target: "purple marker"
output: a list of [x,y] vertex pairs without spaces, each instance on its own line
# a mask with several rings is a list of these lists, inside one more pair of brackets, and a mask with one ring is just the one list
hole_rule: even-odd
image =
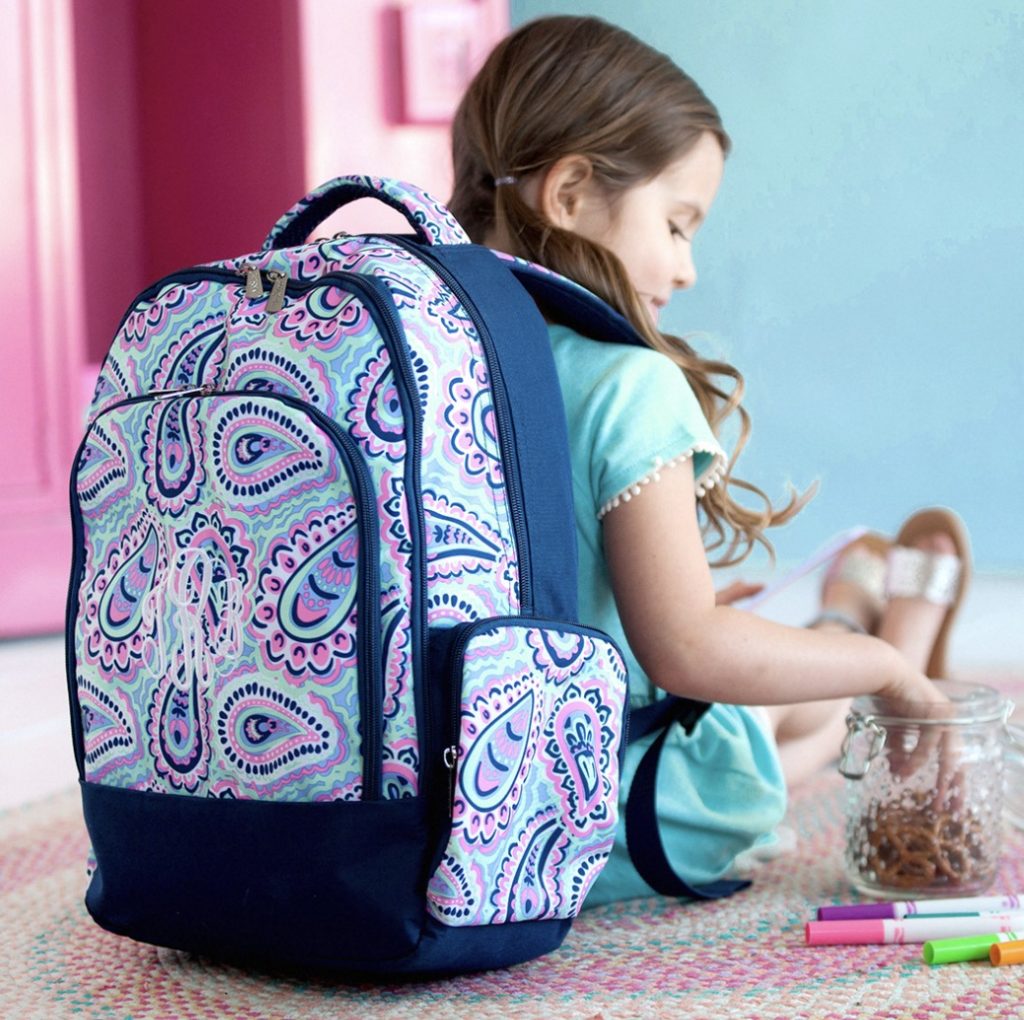
[[979,913],[1024,910],[1024,893],[999,896],[941,898],[916,901],[876,902],[835,906],[822,906],[817,909],[817,920],[851,920],[888,919],[899,920],[906,917],[956,913]]

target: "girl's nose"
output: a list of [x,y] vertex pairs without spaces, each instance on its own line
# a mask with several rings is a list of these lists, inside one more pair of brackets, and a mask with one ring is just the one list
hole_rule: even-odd
[[674,289],[686,290],[693,287],[697,280],[697,272],[693,258],[691,245],[687,244],[682,247],[675,270],[673,285]]

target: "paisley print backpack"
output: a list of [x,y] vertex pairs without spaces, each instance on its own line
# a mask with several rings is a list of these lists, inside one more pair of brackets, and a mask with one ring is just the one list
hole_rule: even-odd
[[[451,216],[421,191],[393,180],[339,178],[301,200],[276,224],[260,252],[175,273],[145,290],[127,310],[103,365],[71,482],[74,552],[68,603],[68,671],[75,753],[94,858],[86,906],[103,928],[146,942],[246,962],[367,974],[448,973],[516,963],[558,947],[611,849],[617,820],[619,762],[624,746],[626,678],[621,654],[607,637],[577,622],[573,510],[565,421],[545,324],[531,293],[593,333],[629,340],[629,327],[584,290],[543,271],[471,244]],[[336,207],[371,195],[400,210],[414,229],[412,235],[305,239]]]

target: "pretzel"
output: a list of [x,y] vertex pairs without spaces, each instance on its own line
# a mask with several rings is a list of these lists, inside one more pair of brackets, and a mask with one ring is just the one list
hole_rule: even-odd
[[873,872],[879,884],[899,889],[943,888],[950,889],[969,884],[985,876],[994,864],[984,820],[965,806],[956,810],[942,809],[931,792],[921,791],[913,795],[912,803],[882,805],[866,813],[861,820],[861,829],[866,838],[864,868]]

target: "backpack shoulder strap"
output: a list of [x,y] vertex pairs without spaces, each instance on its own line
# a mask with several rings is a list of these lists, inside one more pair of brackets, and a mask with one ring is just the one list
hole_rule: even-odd
[[499,252],[494,252],[495,256],[503,262],[535,300],[559,313],[560,319],[582,334],[602,340],[643,346],[643,341],[632,325],[622,315],[593,293],[571,280],[534,263]]

